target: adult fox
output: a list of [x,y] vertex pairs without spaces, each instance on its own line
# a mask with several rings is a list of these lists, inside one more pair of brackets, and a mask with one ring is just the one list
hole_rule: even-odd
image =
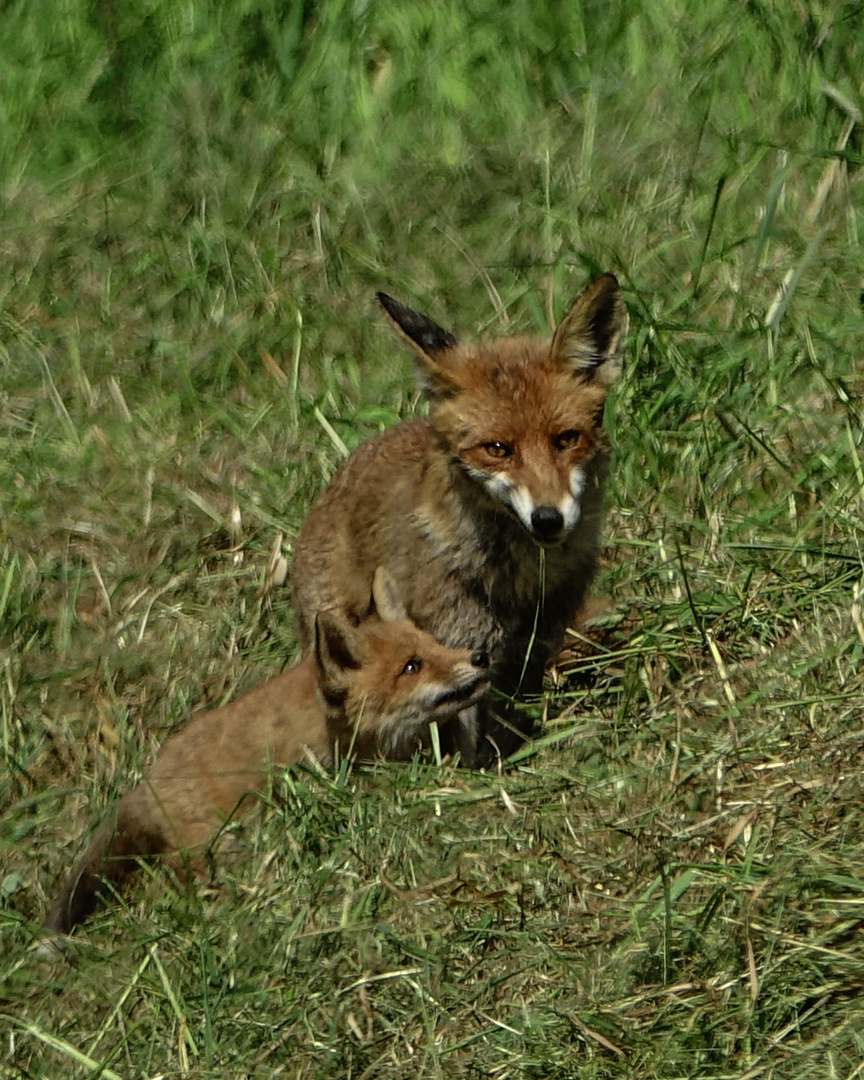
[[345,756],[406,758],[427,741],[430,722],[445,723],[479,700],[488,688],[488,659],[483,652],[447,648],[409,622],[390,577],[379,567],[373,581],[373,615],[367,598],[366,620],[356,627],[339,611],[322,611],[315,620],[314,651],[297,665],[226,706],[199,715],[165,743],[147,777],[125,795],[66,880],[45,924],[51,934],[65,934],[94,910],[107,885],[116,889],[145,857],[164,856],[179,878],[199,867],[208,845],[230,817],[267,786],[267,765],[291,765],[311,756],[329,766],[336,745]]
[[[315,612],[332,604],[360,616],[376,566],[386,562],[412,621],[451,647],[480,647],[489,653],[493,686],[508,698],[540,692],[545,665],[558,649],[594,575],[609,450],[602,422],[606,394],[620,373],[622,345],[628,319],[616,278],[607,272],[590,283],[570,307],[550,340],[516,336],[471,346],[385,294],[377,294],[381,307],[418,355],[421,381],[429,402],[429,416],[400,423],[365,442],[343,464],[312,509],[297,538],[292,576],[294,601],[303,648],[312,647]],[[519,716],[500,696],[459,717],[454,744],[469,767],[485,765],[513,750],[521,738]]]

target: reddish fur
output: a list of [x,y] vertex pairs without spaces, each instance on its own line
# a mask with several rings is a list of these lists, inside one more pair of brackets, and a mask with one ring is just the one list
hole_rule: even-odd
[[[374,568],[385,560],[412,620],[450,646],[479,646],[490,652],[494,685],[509,695],[539,692],[545,663],[559,649],[566,628],[583,599],[595,568],[609,447],[602,425],[603,403],[620,367],[620,347],[628,319],[614,277],[605,274],[586,288],[559,325],[552,341],[522,337],[475,345],[460,344],[444,330],[385,295],[378,298],[396,326],[419,355],[421,378],[430,402],[429,418],[408,420],[362,444],[342,466],[311,510],[295,545],[294,600],[303,647],[311,646],[314,612],[334,604],[360,615]],[[510,752],[518,740],[503,727],[466,714],[456,729],[455,745],[469,765],[488,764],[492,751]],[[538,533],[531,507],[554,513],[569,500],[574,519],[551,538]],[[511,495],[495,488],[509,478],[530,508],[520,514]],[[581,468],[582,492],[574,496],[572,469]],[[538,546],[546,547],[542,589]],[[509,454],[497,457],[496,443],[505,444]]]
[[[529,487],[537,504],[556,503],[568,489],[571,468],[589,459],[598,448],[606,450],[605,434],[601,425],[607,389],[599,384],[577,380],[548,358],[549,343],[526,337],[497,342],[491,349],[448,357],[448,371],[457,375],[460,393],[435,405],[433,424],[448,446],[474,467],[507,474],[519,486]],[[567,453],[554,453],[551,440],[556,434],[573,428],[583,434],[579,444]],[[494,440],[515,447],[514,457],[503,461],[488,457],[482,445]]]
[[[329,613],[314,655],[223,708],[199,714],[180,732],[165,743],[147,777],[120,800],[114,818],[103,825],[65,883],[46,922],[49,932],[66,934],[95,908],[107,884],[116,889],[145,857],[163,855],[179,878],[199,868],[208,843],[224,824],[266,786],[268,765],[292,765],[313,757],[326,766],[332,763],[334,745],[343,753],[369,759],[382,751],[391,757],[408,757],[428,739],[428,723],[435,719],[445,724],[462,704],[470,704],[486,689],[485,660],[462,650],[448,649],[401,617],[379,622],[373,618],[357,629],[343,618]],[[420,657],[421,670],[406,674],[406,663]],[[447,691],[457,700],[435,703]]]

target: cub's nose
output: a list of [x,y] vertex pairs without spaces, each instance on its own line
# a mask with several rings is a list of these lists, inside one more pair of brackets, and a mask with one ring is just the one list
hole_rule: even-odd
[[489,667],[489,658],[487,652],[483,650],[477,650],[470,656],[470,662],[474,667],[485,670]]
[[536,536],[543,540],[551,540],[556,538],[563,528],[564,520],[560,511],[554,505],[542,505],[534,509],[531,515],[531,525]]

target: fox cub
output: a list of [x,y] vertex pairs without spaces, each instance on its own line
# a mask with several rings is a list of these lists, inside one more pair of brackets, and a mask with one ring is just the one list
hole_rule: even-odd
[[369,759],[377,754],[396,759],[408,758],[427,741],[430,722],[444,723],[480,699],[489,687],[486,653],[446,648],[410,623],[387,573],[380,567],[374,577],[372,606],[367,602],[364,621],[357,627],[337,610],[322,611],[315,620],[313,652],[297,665],[226,706],[199,715],[164,744],[149,775],[121,799],[111,820],[102,827],[67,879],[45,923],[51,934],[65,934],[94,910],[106,886],[119,886],[144,857],[164,855],[180,879],[199,867],[208,844],[228,819],[266,785],[267,765],[301,763],[308,754],[327,766],[332,763],[334,744],[343,753]]
[[[566,313],[550,341],[526,337],[507,338],[478,345],[464,344],[432,321],[380,292],[377,298],[397,330],[415,350],[429,407],[429,417],[409,419],[370,439],[350,456],[314,505],[295,543],[293,594],[303,648],[312,648],[315,611],[335,605],[355,614],[362,612],[376,566],[385,561],[413,622],[450,647],[479,647],[490,654],[492,685],[509,698],[541,691],[544,667],[558,649],[594,575],[609,449],[602,423],[607,392],[619,375],[627,314],[615,276],[606,273],[589,284]],[[521,739],[518,716],[500,696],[462,715],[452,729],[464,763],[479,767],[511,752]]]

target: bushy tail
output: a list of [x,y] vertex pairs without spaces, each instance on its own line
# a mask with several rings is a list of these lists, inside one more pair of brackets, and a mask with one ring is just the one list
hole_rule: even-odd
[[128,796],[119,803],[116,814],[99,829],[84,855],[77,863],[67,879],[46,920],[46,928],[50,933],[65,935],[94,911],[105,894],[118,887],[137,868],[140,858],[159,854],[165,850],[165,838],[161,831],[147,828],[128,811]]

